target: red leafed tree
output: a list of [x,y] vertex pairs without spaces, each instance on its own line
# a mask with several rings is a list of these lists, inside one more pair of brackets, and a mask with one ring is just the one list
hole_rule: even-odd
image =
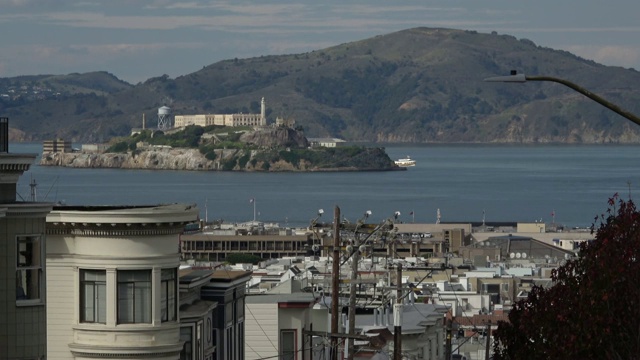
[[592,225],[592,231],[596,233],[595,240],[583,243],[580,248],[580,256],[553,271],[554,285],[548,288],[534,287],[527,298],[515,304],[509,315],[509,322],[500,322],[494,334],[494,359],[640,359],[640,214],[632,201],[618,200],[617,194],[609,202],[609,211],[595,219],[600,225]]

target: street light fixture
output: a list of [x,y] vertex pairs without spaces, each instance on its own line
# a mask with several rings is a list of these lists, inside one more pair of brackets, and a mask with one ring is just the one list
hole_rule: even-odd
[[580,93],[604,106],[640,126],[640,117],[637,116],[627,111],[599,96],[591,92],[572,82],[563,79],[547,76],[528,76],[523,73],[519,74],[514,69],[509,76],[503,76],[491,77],[484,79],[484,81],[491,82],[512,82],[523,83],[529,81],[547,81],[559,83],[568,87]]

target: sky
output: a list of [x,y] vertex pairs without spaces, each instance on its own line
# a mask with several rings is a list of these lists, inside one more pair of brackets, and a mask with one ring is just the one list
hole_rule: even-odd
[[415,0],[396,1],[386,0],[324,0],[320,1],[258,0],[207,1],[201,0],[0,0],[0,77],[27,75],[81,73],[93,71],[106,71],[132,84],[165,74],[172,78],[189,74],[220,60],[307,52],[415,27],[434,27],[473,30],[483,33],[497,32],[531,40],[541,46],[566,51],[606,65],[640,69],[640,0]]

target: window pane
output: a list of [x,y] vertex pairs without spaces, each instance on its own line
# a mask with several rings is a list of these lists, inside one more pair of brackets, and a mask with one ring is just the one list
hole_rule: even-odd
[[41,282],[42,262],[42,253],[40,245],[40,238],[36,236],[20,236],[16,238],[16,300],[36,300],[40,299],[41,289],[39,288],[43,285]]
[[135,284],[135,305],[135,323],[151,323],[151,282],[139,282]]
[[80,298],[80,306],[81,322],[89,322],[106,323],[106,270],[81,270],[80,275],[80,287],[81,291]]
[[176,314],[176,294],[177,290],[176,285],[176,269],[162,269],[161,292],[161,321],[174,321],[177,319]]
[[118,287],[118,323],[134,323],[134,296],[133,298],[134,290],[134,284],[126,283],[120,284],[119,282]]
[[96,300],[95,298],[96,303],[97,315],[96,322],[101,323],[106,323],[106,310],[107,306],[106,297],[106,283],[96,285]]
[[94,313],[95,305],[94,301],[95,297],[94,290],[94,284],[89,283],[85,283],[83,291],[81,298],[81,302],[85,303],[80,305],[83,309],[83,313],[84,315],[81,321],[90,322],[95,322]]
[[151,270],[125,270],[123,271],[118,271],[118,323],[150,323],[152,315],[151,294]]
[[26,269],[22,270],[16,270],[16,300],[36,300],[40,298],[40,269]]
[[39,267],[42,265],[41,256],[40,245],[40,241],[39,237],[26,237],[22,236],[17,238],[17,262],[18,268],[25,267]]

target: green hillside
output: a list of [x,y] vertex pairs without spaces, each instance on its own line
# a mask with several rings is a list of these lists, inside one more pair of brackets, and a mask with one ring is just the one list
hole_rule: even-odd
[[432,142],[597,143],[640,142],[640,133],[635,125],[579,94],[558,84],[546,83],[507,84],[483,82],[486,77],[508,74],[512,69],[532,75],[557,76],[574,82],[634,113],[640,113],[640,73],[632,69],[604,66],[565,52],[537,46],[531,41],[510,36],[449,29],[415,28],[307,53],[228,60],[212,64],[194,73],[172,79],[165,75],[150,79],[135,86],[124,83],[105,73],[77,74],[62,76],[40,76],[0,79],[0,94],[7,94],[9,84],[49,83],[60,95],[16,100],[0,96],[0,114],[10,117],[11,125],[24,140],[39,140],[60,136],[78,142],[105,141],[112,137],[126,135],[132,127],[141,127],[143,113],[150,126],[157,121],[157,109],[164,105],[171,107],[174,114],[258,112],[260,99],[265,96],[269,121],[274,122],[276,117],[292,118],[304,128],[306,137],[339,137],[354,141],[381,142]]

